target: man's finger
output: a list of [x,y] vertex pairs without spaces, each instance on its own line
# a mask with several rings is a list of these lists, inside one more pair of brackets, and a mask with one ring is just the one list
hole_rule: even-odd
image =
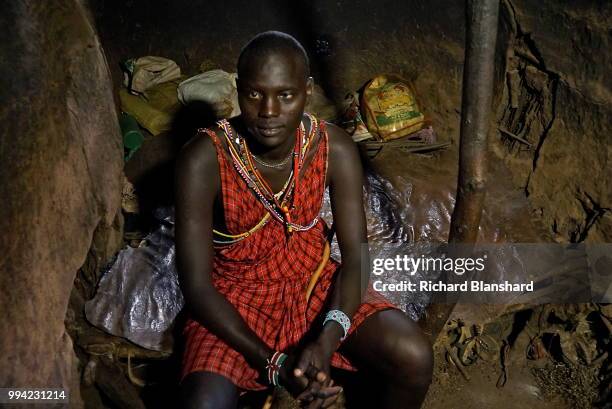
[[[322,402],[321,408],[328,408],[334,404],[337,400],[342,390],[340,390],[340,392],[323,400],[323,404]],[[334,382],[332,378],[326,388],[330,388],[334,386]]]
[[322,399],[314,399],[307,407],[307,409],[317,409],[321,408],[323,401]]
[[330,407],[335,404],[338,399],[340,395],[341,394],[337,394],[337,395],[330,397],[324,400],[321,406],[321,408],[323,408],[325,409]]
[[319,370],[316,374],[316,375],[315,379],[320,382],[322,383],[326,382],[327,378],[327,374],[323,371]]
[[294,368],[294,375],[298,377],[304,375],[310,364],[311,358],[310,353],[306,351],[305,351],[301,354],[300,354],[299,358]]
[[320,382],[322,382],[319,378],[319,376],[318,376],[321,371],[319,369],[312,365],[309,365],[306,371],[306,375],[309,379],[316,380]]
[[323,399],[326,399],[330,397],[338,395],[342,390],[342,386],[336,386],[334,387],[328,387],[320,388],[314,395],[315,397]]
[[311,382],[303,392],[298,395],[296,399],[299,400],[304,400],[309,401],[313,399],[314,399],[316,391],[317,393],[321,386],[318,382]]
[[297,387],[302,391],[307,387],[309,383],[308,379],[304,376],[303,375],[301,376],[294,376],[294,379],[297,384]]

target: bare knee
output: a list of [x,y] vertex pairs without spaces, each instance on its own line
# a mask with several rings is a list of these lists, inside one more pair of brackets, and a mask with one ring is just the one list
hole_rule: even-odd
[[379,366],[388,382],[399,383],[407,386],[418,387],[427,387],[431,381],[433,369],[433,356],[432,347],[427,337],[423,334],[418,325],[405,316],[400,316],[400,312],[392,311],[384,318],[388,319],[385,334],[381,338],[381,342],[379,346],[380,359],[381,361]]
[[393,362],[392,366],[395,370],[394,375],[398,382],[416,387],[427,387],[431,383],[433,368],[433,356],[432,347],[427,338],[422,332],[418,331],[419,332],[407,334],[403,333],[398,335],[389,352],[389,357]]
[[228,379],[222,376],[208,372],[198,372],[188,375],[181,384],[180,391],[180,407],[184,409],[236,409],[238,401],[238,390]]

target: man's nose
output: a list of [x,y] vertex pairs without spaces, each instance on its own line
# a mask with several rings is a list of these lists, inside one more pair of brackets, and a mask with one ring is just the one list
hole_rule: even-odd
[[279,107],[280,107],[278,99],[274,97],[266,97],[263,98],[260,106],[260,110],[259,115],[262,117],[274,117],[279,115]]

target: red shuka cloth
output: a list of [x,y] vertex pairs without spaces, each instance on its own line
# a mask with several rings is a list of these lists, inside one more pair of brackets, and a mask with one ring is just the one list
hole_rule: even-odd
[[[302,232],[294,231],[290,237],[286,235],[284,225],[272,217],[267,224],[242,241],[215,249],[212,276],[214,287],[229,300],[252,330],[273,350],[285,351],[296,345],[323,311],[339,263],[330,258],[306,304],[305,293],[311,276],[321,261],[325,243],[326,226],[322,218],[312,229]],[[238,387],[247,390],[261,390],[267,387],[257,382],[258,372],[247,364],[243,356],[194,320],[188,319],[183,331],[186,342],[182,365],[181,379],[195,371],[208,371],[227,377]],[[238,234],[249,230],[262,219],[266,211],[237,172],[226,149],[211,130],[200,129],[199,133],[205,133],[213,139],[218,158],[226,226],[230,234]],[[293,222],[305,226],[318,217],[324,195],[328,153],[328,137],[325,127],[321,125],[321,137],[312,161],[302,172],[294,203],[296,207],[291,213]],[[397,308],[370,287],[363,302],[353,317],[349,335],[370,315],[384,309]],[[332,365],[344,369],[355,370],[349,361],[338,352],[332,357]]]

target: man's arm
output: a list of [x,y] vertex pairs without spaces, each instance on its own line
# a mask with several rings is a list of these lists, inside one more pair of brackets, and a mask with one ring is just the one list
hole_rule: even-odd
[[[328,125],[329,140],[328,177],[333,219],[342,258],[342,265],[335,279],[333,296],[329,308],[342,310],[351,319],[362,301],[369,279],[369,272],[366,268],[362,272],[362,257],[369,257],[368,252],[362,250],[362,244],[367,244],[367,229],[363,206],[363,171],[357,147],[348,134],[336,126]],[[331,356],[337,348],[345,330],[337,323],[327,322],[316,341],[306,346],[299,357],[294,373],[297,376],[307,375],[310,380],[308,387],[297,398],[312,402],[310,408],[326,407],[337,398],[337,389],[330,386],[334,383],[329,377]],[[364,265],[369,265],[369,260],[363,260]]]
[[[333,296],[329,308],[342,310],[351,319],[360,305],[369,279],[369,270],[362,271],[362,257],[368,257],[368,251],[362,251],[362,244],[367,244],[367,229],[363,206],[363,172],[357,147],[348,134],[336,126],[328,125],[329,140],[328,177],[333,218],[342,259],[342,265],[335,279]],[[298,377],[307,372],[307,368],[314,367],[319,372],[315,374],[311,372],[309,376],[311,380],[315,379],[324,384],[328,381],[330,358],[337,348],[344,331],[340,324],[329,321],[322,329],[316,341],[303,350],[294,372]],[[308,389],[300,396],[305,399],[311,398],[319,386],[312,381]],[[369,266],[369,260],[363,260],[364,264]]]
[[212,261],[214,253],[213,246],[213,211],[215,198],[220,190],[220,177],[215,148],[209,137],[199,136],[190,141],[182,150],[177,161],[176,176],[176,240],[177,262],[180,285],[188,307],[194,319],[244,356],[251,366],[261,371],[265,368],[266,360],[273,352],[248,326],[230,302],[215,289],[211,279]]
[[[336,295],[330,308],[342,310],[351,320],[362,301],[369,279],[369,273],[368,269],[362,269],[362,265],[369,265],[369,260],[363,260],[363,257],[369,257],[367,249],[367,226],[363,208],[363,171],[357,146],[346,132],[334,125],[328,125],[329,143],[328,174],[330,199],[335,229],[342,259],[341,269],[336,279]],[[337,346],[339,340],[343,334],[343,330],[337,323],[328,322],[322,330],[321,338],[330,344]]]

